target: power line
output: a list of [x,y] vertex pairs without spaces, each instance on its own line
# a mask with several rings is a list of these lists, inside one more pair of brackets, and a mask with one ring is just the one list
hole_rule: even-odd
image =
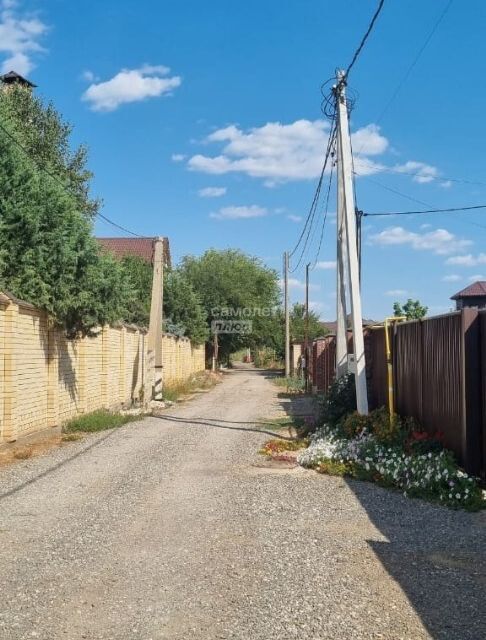
[[324,160],[319,179],[308,214],[307,215],[304,226],[294,247],[290,253],[289,251],[289,258],[293,256],[299,247],[307,230],[306,240],[297,265],[291,272],[295,271],[299,266],[306,248],[309,238],[313,223],[322,185],[324,175],[336,134],[335,115],[332,122]]
[[[379,170],[382,172],[413,177],[424,178],[428,181],[436,181],[451,182],[476,186],[486,186],[486,182],[466,180],[466,179],[453,178],[445,176],[435,176],[422,173],[420,171],[416,172],[411,172],[400,169],[378,165]],[[377,165],[371,163],[360,157],[359,162],[371,168],[376,169]],[[359,176],[363,174],[355,174]],[[359,151],[357,155],[359,155]]]
[[310,216],[310,222],[305,240],[297,263],[293,269],[289,269],[290,273],[294,273],[300,266],[304,257],[309,240],[315,217],[322,187],[324,174],[335,138],[335,130],[330,138],[320,177],[311,208],[312,212]]
[[[69,188],[60,178],[38,162],[36,158],[32,157],[28,149],[18,141],[14,135],[0,122],[0,129],[25,155],[36,167],[39,170],[47,175],[61,186],[62,189],[67,193],[76,197],[80,196]],[[147,236],[140,235],[118,224],[99,212],[96,212],[96,215],[111,225],[131,235],[142,238]]]
[[390,212],[366,212],[362,214],[365,216],[387,216],[410,215],[422,214],[441,213],[461,212],[462,211],[466,212],[469,211],[482,209],[486,209],[486,204],[480,205],[465,206],[446,208],[442,208],[423,210],[408,211]]
[[326,196],[326,200],[324,213],[319,242],[314,261],[310,269],[312,272],[316,266],[319,256],[321,250],[324,233],[328,212],[329,202],[333,176],[333,170],[334,166],[331,164],[331,169],[327,192]]
[[342,81],[345,81],[350,72],[352,68],[356,62],[364,47],[366,42],[372,31],[380,13],[383,7],[385,0],[380,0],[376,10],[367,29],[346,70]]
[[450,8],[452,4],[453,0],[449,0],[435,22],[425,41],[418,51],[412,62],[403,76],[397,85],[389,100],[386,104],[381,113],[376,121],[378,123],[380,122],[395,99],[421,57],[439,26]]

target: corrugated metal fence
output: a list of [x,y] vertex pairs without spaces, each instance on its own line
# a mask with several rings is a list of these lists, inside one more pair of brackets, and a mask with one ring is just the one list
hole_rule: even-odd
[[[404,416],[413,416],[424,429],[432,434],[440,431],[447,447],[454,451],[459,460],[469,472],[477,474],[486,472],[486,313],[470,307],[461,311],[441,316],[396,324],[389,329],[392,346],[396,412]],[[370,408],[387,405],[387,378],[385,336],[384,326],[365,330],[368,389]],[[325,345],[325,356],[321,355],[319,349],[314,349],[314,371],[319,372],[313,385],[324,392],[333,378],[334,363],[329,360],[335,349],[335,338],[327,337]]]

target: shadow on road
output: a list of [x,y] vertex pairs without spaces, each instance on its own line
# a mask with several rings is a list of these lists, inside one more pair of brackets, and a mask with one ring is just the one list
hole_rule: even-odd
[[402,589],[433,640],[479,640],[486,637],[486,520],[484,512],[479,514],[452,510],[400,496],[395,492],[371,486],[367,483],[349,480],[348,485],[358,499],[376,528],[387,538],[388,543],[369,539],[368,543],[384,567]]
[[[290,441],[296,439],[291,436],[284,436],[277,431],[273,431],[265,429],[256,428],[253,426],[258,424],[270,427],[275,427],[275,424],[270,422],[245,422],[237,421],[235,422],[209,418],[183,418],[176,416],[164,414],[165,415],[156,415],[152,417],[169,422],[181,423],[182,424],[206,426],[216,428],[259,433],[265,434],[274,437]],[[251,425],[255,428],[248,426],[230,426],[233,425],[239,425]]]

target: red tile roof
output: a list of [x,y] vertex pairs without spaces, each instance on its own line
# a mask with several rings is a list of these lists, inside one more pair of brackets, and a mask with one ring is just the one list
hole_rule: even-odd
[[457,293],[450,298],[453,300],[466,297],[477,297],[486,296],[486,281],[477,281]]
[[[152,237],[140,238],[114,237],[110,238],[96,238],[102,248],[112,253],[115,257],[120,258],[131,256],[139,257],[152,265],[154,248],[154,242],[156,238]],[[166,265],[170,265],[170,253],[168,239],[164,237],[164,259]]]

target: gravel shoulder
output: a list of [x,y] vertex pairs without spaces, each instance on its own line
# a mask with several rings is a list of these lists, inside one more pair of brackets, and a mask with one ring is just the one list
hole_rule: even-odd
[[215,639],[260,640],[306,638],[317,640],[404,639],[481,640],[486,628],[486,514],[467,514],[412,500],[372,485],[324,476],[299,468],[267,467],[255,453],[269,435],[259,432],[261,418],[273,416],[282,408],[277,389],[263,372],[242,369],[225,374],[223,382],[211,391],[154,417],[100,434],[0,470],[0,636],[11,640],[30,639],[150,640]]

